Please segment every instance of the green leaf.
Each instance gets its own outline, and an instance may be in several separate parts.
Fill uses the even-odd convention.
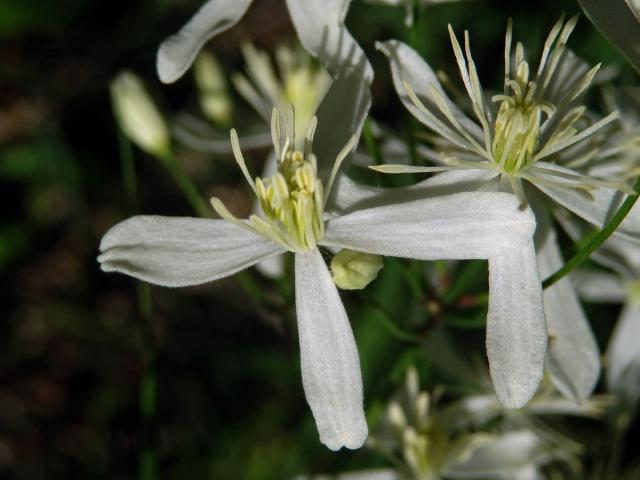
[[[629,7],[627,1],[615,0],[578,0],[582,8],[591,21],[600,31],[604,35],[617,47],[635,69],[640,73],[640,24],[637,16]]]

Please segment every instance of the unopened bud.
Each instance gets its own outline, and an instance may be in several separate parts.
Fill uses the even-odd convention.
[[[169,151],[169,131],[163,118],[141,81],[133,72],[123,71],[113,80],[110,87],[114,112],[122,130],[127,137],[141,149],[152,155],[162,157]]]
[[[347,290],[355,290],[364,288],[376,278],[383,265],[382,257],[376,255],[344,249],[334,256],[331,262],[331,269],[334,282],[339,288]]]

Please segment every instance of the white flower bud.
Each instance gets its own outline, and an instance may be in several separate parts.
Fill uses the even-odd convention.
[[[339,288],[347,290],[363,289],[372,281],[376,278],[383,265],[382,257],[376,255],[344,249],[331,259],[331,271],[335,283]]]
[[[145,89],[141,81],[133,72],[123,71],[113,80],[110,87],[114,112],[122,130],[127,137],[141,149],[152,155],[160,157],[165,156],[169,149],[169,132],[164,119]]]

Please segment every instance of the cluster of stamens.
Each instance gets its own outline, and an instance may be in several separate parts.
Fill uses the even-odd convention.
[[[277,172],[270,177],[253,179],[250,175],[241,152],[236,131],[231,130],[231,141],[234,155],[246,179],[258,200],[261,212],[250,216],[248,222],[240,220],[233,216],[218,198],[211,198],[212,206],[220,216],[241,226],[272,240],[293,252],[302,252],[315,248],[324,235],[324,209],[327,197],[341,163],[351,151],[355,145],[357,138],[353,136],[337,156],[325,190],[318,174],[317,160],[311,149],[317,121],[316,117],[312,118],[305,136],[303,151],[297,150],[295,146],[294,115],[293,108],[289,107],[284,144],[281,148],[281,131],[278,111],[274,108],[272,114],[271,130],[277,164]]]
[[[522,45],[518,44],[516,52],[516,61],[517,65],[515,78],[507,81],[505,87],[512,91],[511,95],[496,95],[491,99],[495,102],[501,102],[497,113],[491,151],[494,162],[498,164],[505,173],[513,173],[533,163],[534,153],[537,146],[543,114],[548,118],[552,116],[555,110],[553,105],[538,100],[535,96],[537,85],[535,81],[529,81],[529,65],[523,58],[523,50]]]

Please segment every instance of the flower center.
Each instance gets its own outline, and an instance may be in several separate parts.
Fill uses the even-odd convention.
[[[512,95],[495,95],[492,100],[501,102],[496,119],[494,136],[492,144],[492,157],[505,173],[514,173],[534,163],[534,153],[540,133],[540,128],[543,112],[548,114],[552,107],[539,101],[534,97],[537,86],[535,82],[529,80],[529,66],[527,62],[521,59],[517,66],[515,78],[508,80],[507,85],[512,90]]]
[[[256,193],[265,218],[261,219],[255,216],[251,217],[250,222],[257,228],[265,227],[264,220],[268,223],[271,231],[292,251],[304,251],[314,248],[324,235],[323,208],[323,187],[321,182],[317,177],[316,158],[312,153],[305,157],[304,153],[296,150],[288,149],[282,153],[282,159],[278,167],[278,172],[267,179],[256,178]]]
[[[279,115],[277,109],[273,108],[271,129],[278,171],[270,177],[253,179],[249,173],[240,148],[237,132],[231,129],[231,142],[234,156],[260,204],[261,215],[255,214],[250,216],[248,222],[240,220],[231,214],[217,197],[211,199],[212,206],[221,217],[261,235],[281,245],[292,252],[302,252],[315,248],[324,235],[324,207],[329,193],[342,163],[355,147],[358,139],[357,135],[352,136],[337,156],[327,181],[326,190],[318,176],[317,161],[311,149],[317,121],[315,115],[310,122],[304,140],[303,152],[295,148],[295,121],[293,107],[290,106],[283,146],[281,149],[281,133]]]

